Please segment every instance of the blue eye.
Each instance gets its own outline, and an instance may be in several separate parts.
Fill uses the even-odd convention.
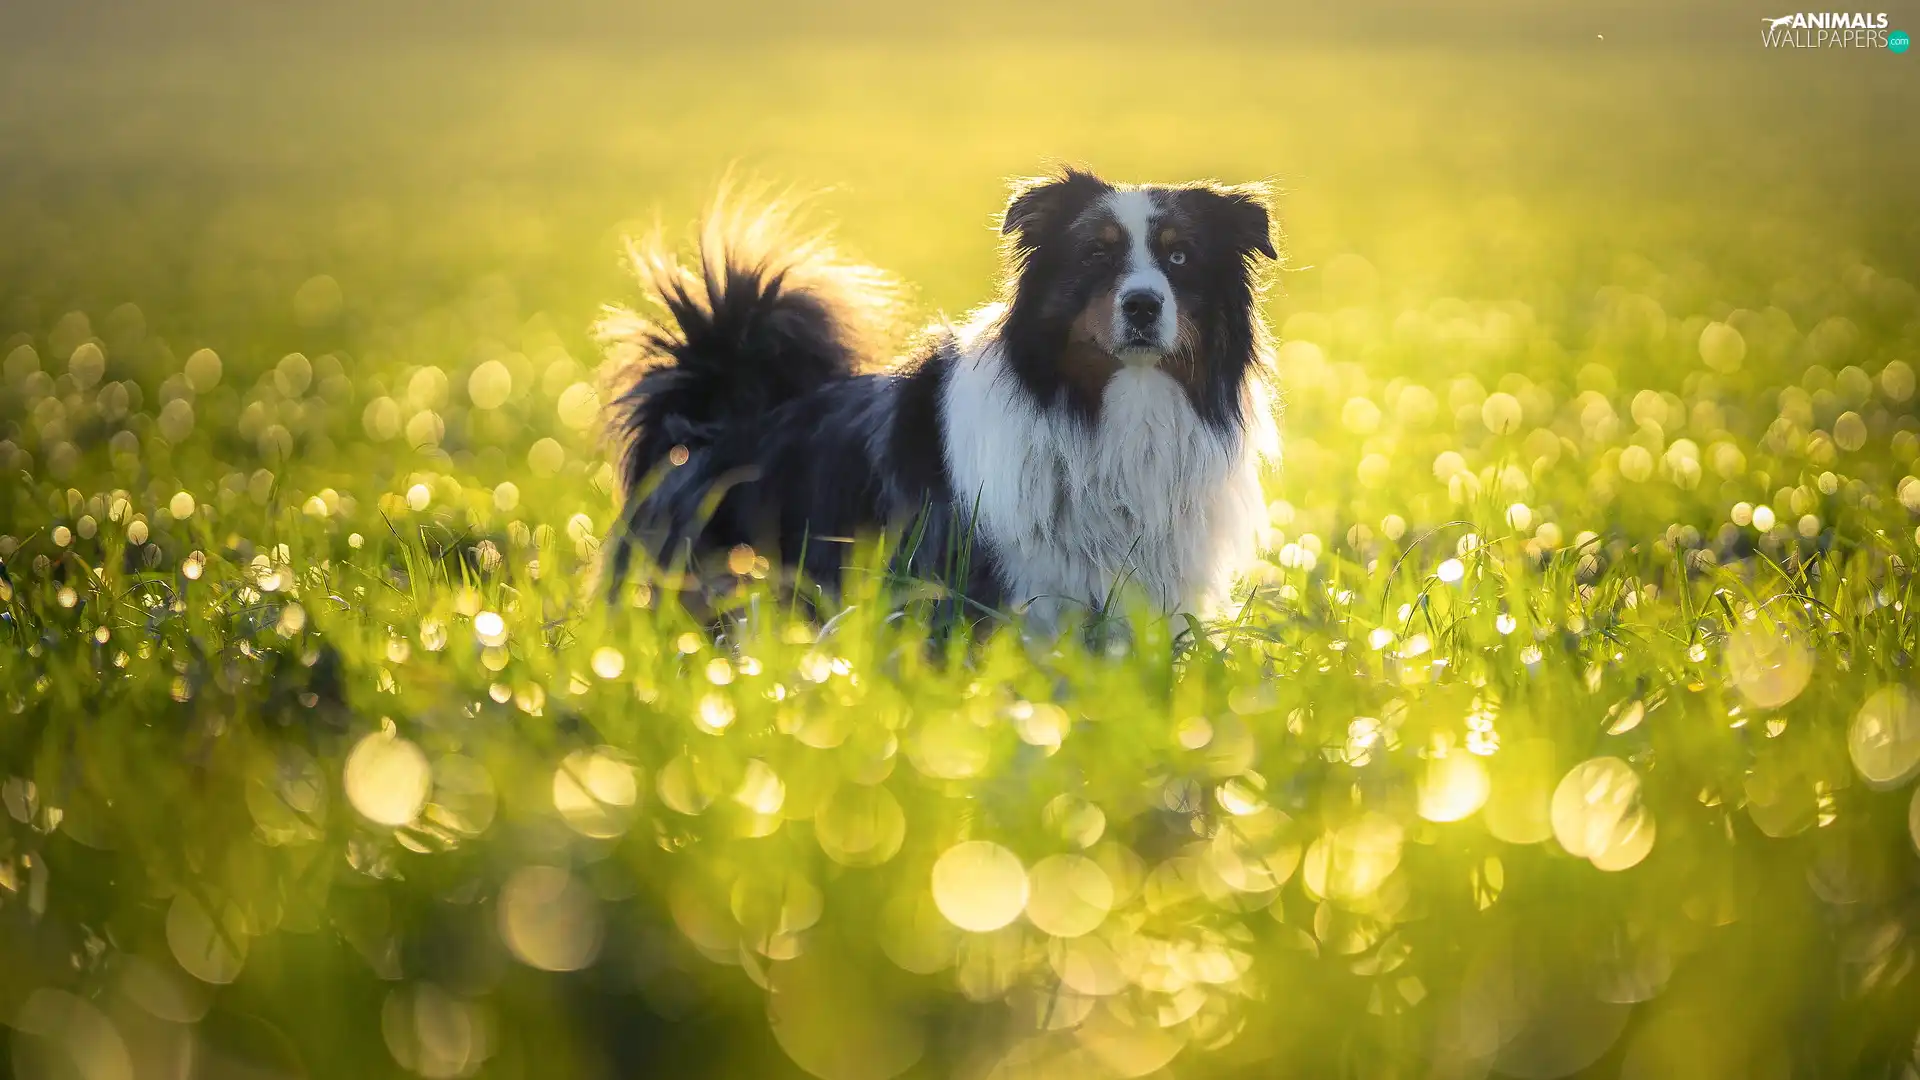
[[[1177,249],[1169,253],[1168,258],[1169,265],[1179,266],[1184,265],[1187,261],[1186,251]]]

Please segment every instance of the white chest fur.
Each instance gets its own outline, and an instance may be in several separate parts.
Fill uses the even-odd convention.
[[[993,341],[978,339],[957,364],[946,390],[944,442],[962,516],[977,511],[975,529],[988,540],[1015,605],[1029,604],[1029,616],[1049,627],[1073,611],[1121,606],[1130,592],[1161,612],[1212,613],[1226,598],[1233,580],[1250,562],[1267,519],[1259,476],[1262,453],[1272,453],[1272,425],[1263,402],[1252,402],[1250,431],[1223,434],[1202,423],[1179,384],[1156,368],[1124,368],[1107,385],[1097,423],[1091,425],[1056,406],[1040,406],[1018,385]]]

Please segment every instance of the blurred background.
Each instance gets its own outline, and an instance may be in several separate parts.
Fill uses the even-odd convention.
[[[1810,236],[1900,273],[1913,260],[1913,59],[1870,49],[1799,53],[1760,48],[1761,11],[1748,3],[1193,4],[1019,5],[774,4],[468,3],[18,3],[0,13],[3,274],[10,326],[26,328],[77,306],[131,302],[204,335],[281,313],[302,281],[324,272],[339,282],[348,314],[371,319],[446,302],[484,273],[509,284],[521,305],[576,333],[602,300],[624,296],[619,237],[659,222],[681,230],[727,168],[816,191],[853,250],[919,286],[923,310],[960,310],[990,295],[997,251],[989,227],[1008,178],[1071,160],[1125,179],[1268,178],[1279,184],[1292,257],[1280,302],[1314,306],[1335,255],[1362,255],[1388,291],[1543,298],[1543,282],[1603,285],[1627,259],[1707,258],[1768,288],[1805,265]]]
[[[1766,50],[1755,2],[964,3],[0,0],[0,609],[6,817],[0,819],[0,1077],[815,1075],[1537,1077],[1914,1077],[1916,881],[1920,707],[1911,695],[1920,341],[1920,56],[1883,49]],[[894,671],[893,629],[852,620],[817,651],[806,627],[723,643],[642,593],[619,618],[569,605],[614,510],[591,325],[605,303],[634,303],[624,238],[684,235],[728,172],[808,192],[847,250],[908,282],[916,321],[992,299],[1007,178],[1080,163],[1118,180],[1270,180],[1288,250],[1268,302],[1289,409],[1256,632],[1188,667],[1037,660],[1006,648],[969,672]],[[979,914],[1025,888],[1052,866],[1052,904]],[[945,897],[928,867],[965,854]]]

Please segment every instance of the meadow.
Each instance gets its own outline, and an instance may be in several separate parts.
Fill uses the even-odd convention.
[[[1920,154],[1908,139],[1920,62],[1890,55],[1780,56],[1718,42],[1379,43],[1266,36],[689,40],[620,31],[601,40],[91,41],[8,52],[0,73],[0,1010],[6,1074],[24,1078],[722,1076],[730,1077],[1920,1077],[1920,708],[1913,567],[1920,556]],[[764,557],[736,552],[737,605],[720,633],[657,582],[634,581],[609,605],[581,595],[617,503],[598,430],[603,374],[589,327],[605,302],[633,303],[622,238],[683,235],[728,171],[806,190],[845,248],[909,283],[913,325],[993,298],[1005,180],[1068,160],[1122,179],[1270,179],[1289,250],[1267,301],[1285,407],[1269,549],[1234,618],[1196,634],[1149,622],[1101,650],[1001,634],[939,646],[864,548],[825,623],[784,605]]]

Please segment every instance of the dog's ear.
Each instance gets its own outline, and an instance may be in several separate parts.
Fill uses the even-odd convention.
[[[1210,184],[1193,189],[1203,208],[1203,213],[1241,254],[1259,254],[1270,260],[1278,258],[1269,211],[1270,192],[1265,184],[1221,185]]]
[[[1017,182],[1002,220],[1000,231],[1003,236],[1013,236],[1018,246],[1029,249],[1038,246],[1041,238],[1060,224],[1071,220],[1100,193],[1110,190],[1110,186],[1092,173],[1068,167],[1060,174]]]

